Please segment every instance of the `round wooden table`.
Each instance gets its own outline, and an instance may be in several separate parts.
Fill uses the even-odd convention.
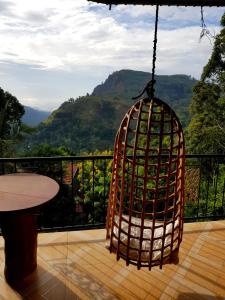
[[[0,218],[2,234],[5,240],[5,276],[7,281],[12,284],[21,280],[32,273],[37,268],[37,231],[35,210],[51,200],[59,192],[59,185],[52,179],[48,177],[31,173],[12,173],[14,174],[0,175]]]

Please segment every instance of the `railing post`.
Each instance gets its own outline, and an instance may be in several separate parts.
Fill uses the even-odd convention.
[[[112,160],[112,155],[108,156],[76,156],[60,157],[0,158],[1,174],[18,171],[19,165],[24,166],[36,166],[38,174],[49,175],[60,182],[61,188],[60,198],[58,197],[56,202],[53,201],[45,210],[41,212],[40,225],[43,231],[50,230],[50,231],[99,227],[103,228],[105,221],[106,205],[110,179],[107,170],[109,161]],[[190,213],[185,216],[185,221],[190,220],[194,221],[224,218],[225,214],[225,167],[224,163],[225,159],[225,155],[186,155],[186,161],[189,168],[193,167],[199,169],[198,182],[198,193],[196,200],[185,203],[185,210]],[[75,185],[73,176],[74,172],[74,162],[80,164],[76,178],[78,186],[82,189],[80,196],[81,201],[90,201],[87,205],[77,206],[82,210],[77,212],[74,207]],[[66,174],[66,168],[67,162],[71,167],[70,169],[72,181],[67,184],[64,177],[64,170]],[[97,200],[100,207],[96,208],[96,202]],[[55,171],[54,165],[58,165]],[[88,215],[92,217],[88,221]],[[99,192],[99,199],[96,197]],[[69,184],[68,188],[64,185]],[[203,211],[200,210],[203,206]]]

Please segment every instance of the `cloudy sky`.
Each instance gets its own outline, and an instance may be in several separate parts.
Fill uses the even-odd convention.
[[[42,1],[20,0],[0,0],[0,87],[16,96],[22,104],[38,108],[42,110],[52,110],[71,97],[75,98],[91,92],[96,85],[102,82],[114,71],[126,68],[145,71],[151,71],[151,63],[155,8],[143,6],[113,6],[111,12],[106,5],[96,4],[82,0],[48,0]],[[212,43],[206,36],[199,42],[201,31],[201,19],[200,8],[170,7],[160,7],[159,31],[158,36],[158,49],[156,74],[187,74],[199,79],[203,66],[207,63],[212,47]],[[204,8],[204,21],[213,36],[220,31],[219,22],[225,8]]]

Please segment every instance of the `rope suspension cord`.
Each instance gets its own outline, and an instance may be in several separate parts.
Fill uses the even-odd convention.
[[[150,95],[149,95],[152,99],[154,96],[154,92],[155,92],[154,88],[155,82],[155,66],[156,60],[157,42],[158,24],[159,6],[160,5],[156,5],[155,22],[154,38],[153,45],[153,50],[152,67],[152,76],[151,83]],[[149,94],[149,92],[147,89],[147,93]]]
[[[134,100],[138,99],[139,98],[146,92],[148,96],[150,99],[154,98],[155,89],[154,88],[156,82],[155,79],[155,74],[157,49],[157,44],[158,38],[157,40],[158,28],[159,10],[159,6],[158,4],[156,5],[155,18],[154,34],[153,47],[152,66],[152,70],[151,79],[147,84],[141,93],[137,96],[132,98]],[[109,10],[111,10],[112,6],[111,2],[109,5]]]
[[[146,92],[149,98],[152,99],[154,98],[155,90],[155,88],[154,87],[156,82],[155,77],[156,62],[157,54],[157,44],[158,38],[157,40],[158,31],[158,27],[159,9],[159,5],[156,5],[155,19],[154,34],[153,47],[152,66],[152,70],[151,79],[146,85],[140,94],[135,97],[131,98],[134,100],[136,100],[138,99]]]

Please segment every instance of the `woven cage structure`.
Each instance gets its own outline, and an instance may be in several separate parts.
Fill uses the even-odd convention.
[[[109,250],[117,253],[117,259],[123,258],[127,265],[132,264],[137,265],[138,270],[142,267],[152,267],[158,264],[161,269],[163,264],[172,262],[176,263],[178,259],[178,250],[182,239],[183,225],[184,193],[184,139],[181,125],[173,110],[164,102],[156,98],[151,99],[147,98],[140,100],[130,108],[122,121],[115,140],[114,157],[107,218],[107,237],[109,241]]]
[[[171,6],[169,5],[180,6],[221,6],[225,6],[225,1],[223,0],[88,0],[88,1],[106,4],[109,5],[115,5],[122,4],[129,5],[127,4],[138,5],[164,5]]]

